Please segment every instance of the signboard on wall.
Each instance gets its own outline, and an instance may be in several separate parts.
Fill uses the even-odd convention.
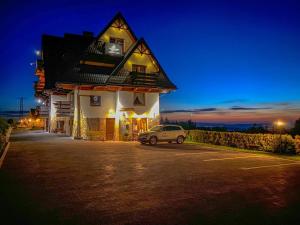
[[[90,106],[101,106],[101,96],[90,96]]]
[[[106,43],[105,48],[105,53],[109,55],[117,56],[121,56],[122,54],[122,46],[118,44],[114,43]]]

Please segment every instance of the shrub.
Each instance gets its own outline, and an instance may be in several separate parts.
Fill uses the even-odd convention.
[[[9,124],[2,118],[0,118],[0,134],[5,134],[6,130],[9,128]]]
[[[296,147],[295,145],[296,149],[296,153],[299,154],[300,154],[300,136],[298,135],[296,135],[295,138],[295,143]]]
[[[225,146],[234,147],[245,149],[265,151],[267,152],[290,153],[295,153],[296,149],[296,143],[294,139],[289,135],[267,134],[249,134],[237,132],[221,132],[209,131],[195,130],[191,130],[188,135],[187,140],[198,142],[206,143]]]

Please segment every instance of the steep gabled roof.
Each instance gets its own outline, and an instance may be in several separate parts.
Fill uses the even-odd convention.
[[[135,34],[127,22],[123,15],[119,12],[112,18],[112,19],[104,28],[96,37],[96,40],[99,40],[102,35],[110,28],[108,27],[111,27],[113,23],[119,20],[123,21],[126,26],[126,27],[129,31],[135,40],[136,42],[137,38]]]
[[[63,37],[57,37],[46,35],[42,37],[44,62],[45,68],[45,72],[46,84],[45,89],[50,89],[55,88],[56,83],[90,84],[95,86],[100,85],[141,86],[148,86],[166,89],[176,89],[176,87],[170,80],[146,42],[143,38],[138,40],[125,19],[121,13],[117,13],[102,31],[95,37],[82,35],[66,35]],[[118,57],[103,55],[96,55],[98,62],[115,65],[109,68],[104,66],[84,64],[84,61],[89,59],[92,56],[88,49],[95,44],[99,39],[116,21],[119,21],[116,26],[124,26],[131,34],[135,41],[123,57]],[[125,64],[137,50],[141,50],[141,53],[149,54],[158,70],[158,72],[154,74],[134,74],[134,72],[122,70]],[[143,52],[146,48],[147,52]]]
[[[148,45],[144,39],[145,38],[140,38],[128,51],[121,62],[118,64],[112,72],[108,80],[107,79],[107,83],[110,83],[111,79],[112,78],[117,75],[119,71],[123,68],[124,65],[132,55],[138,48],[140,45],[144,45],[149,52],[151,56],[154,60],[159,69],[160,72],[159,77],[158,77],[162,84],[167,88],[173,89],[177,89],[177,88],[170,80],[160,64]]]
[[[89,45],[93,39],[92,37],[88,37],[80,35],[67,34],[63,37],[59,37],[48,35],[42,35],[42,46],[43,56],[45,75],[45,89],[50,89],[55,87],[55,83],[60,80],[63,74],[68,71],[69,67],[73,65],[73,61],[77,60],[80,55]]]

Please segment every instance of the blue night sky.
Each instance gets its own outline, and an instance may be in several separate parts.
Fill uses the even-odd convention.
[[[41,34],[63,35],[65,33],[80,33],[84,31],[93,31],[96,35],[106,25],[116,12],[121,11],[138,37],[144,37],[150,46],[172,81],[178,86],[178,90],[169,94],[161,96],[161,109],[170,119],[190,119],[205,122],[264,122],[280,118],[290,121],[300,117],[300,1],[296,0],[269,1],[257,0],[164,1],[160,0],[142,1],[124,1],[120,0],[100,1],[68,1],[64,0],[40,1],[17,1],[11,0],[2,2],[0,12],[2,17],[0,21],[1,30],[0,73],[0,110],[18,110],[18,97],[25,96],[25,109],[32,107],[36,104],[33,95],[34,68],[29,64],[35,61],[34,49],[40,49]]]

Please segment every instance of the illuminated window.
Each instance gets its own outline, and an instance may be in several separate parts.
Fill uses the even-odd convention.
[[[134,98],[133,102],[134,100],[133,104],[136,106],[144,106],[145,104],[145,93],[134,93]]]
[[[133,72],[146,73],[146,66],[142,65],[140,65],[132,64],[132,70]]]
[[[86,118],[87,126],[89,131],[100,131],[101,129],[101,123],[100,118]]]
[[[122,52],[123,54],[125,50],[125,48],[124,39],[118,38],[110,37],[110,43],[117,44],[121,46]]]

